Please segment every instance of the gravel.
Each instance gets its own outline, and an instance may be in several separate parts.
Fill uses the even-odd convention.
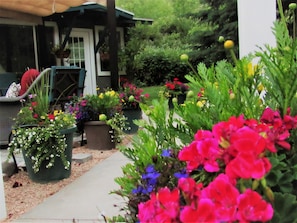
[[[80,147],[76,148],[73,148],[73,154],[82,153],[92,154],[92,159],[88,160],[87,162],[83,163],[72,162],[72,169],[70,177],[54,183],[42,184],[36,183],[31,181],[28,176],[27,172],[23,171],[22,170],[10,177],[8,181],[4,182],[4,186],[6,203],[7,215],[7,219],[3,222],[10,222],[16,219],[20,216],[44,201],[45,199],[54,194],[67,185],[82,175],[89,170],[95,165],[107,158],[117,151],[116,149],[108,150],[91,150],[85,147]]]

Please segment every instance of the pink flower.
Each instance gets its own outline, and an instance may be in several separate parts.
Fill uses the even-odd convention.
[[[209,222],[213,223],[220,222],[220,221],[216,219],[215,213],[214,211],[215,207],[213,203],[210,199],[201,199],[198,204],[197,208],[194,209],[193,207],[189,206],[185,206],[182,210],[180,216],[181,223],[182,222],[188,223],[193,222],[199,222],[204,223]]]
[[[231,179],[226,175],[225,174],[221,174],[213,180],[206,188],[201,191],[201,198],[210,199],[214,204],[214,208],[213,212],[215,212],[217,217],[222,222],[231,222],[236,220],[237,200],[237,199],[239,195],[240,194],[238,190],[235,186],[235,181]]]
[[[260,195],[256,192],[248,188],[245,192],[238,197],[238,208],[237,219],[242,222],[258,221],[265,222],[271,220],[273,216],[273,209],[271,205],[269,203],[262,199],[261,195]]]
[[[169,188],[165,187],[166,188],[162,188],[156,193],[152,193],[150,196],[150,200],[144,203],[140,203],[138,206],[139,211],[138,212],[138,217],[141,223],[142,222],[174,222],[178,219],[180,207],[179,202],[179,192],[177,188],[172,191],[171,192]]]

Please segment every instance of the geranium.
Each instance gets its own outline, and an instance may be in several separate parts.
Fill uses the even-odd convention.
[[[201,168],[210,173],[217,173],[209,184],[204,185],[188,177],[179,179],[176,187],[171,190],[167,188],[161,188],[152,193],[149,200],[138,205],[139,210],[138,215],[140,222],[230,222],[238,221],[243,222],[259,221],[264,222],[272,219],[274,211],[271,204],[268,202],[273,202],[273,193],[269,187],[265,184],[265,177],[271,169],[272,165],[267,155],[272,152],[269,148],[272,144],[282,145],[277,140],[283,135],[283,131],[287,132],[296,127],[297,116],[293,117],[288,115],[286,118],[282,119],[277,111],[276,112],[267,107],[259,121],[252,119],[246,120],[241,116],[237,118],[232,116],[228,121],[220,122],[213,126],[212,131],[204,130],[200,130],[195,134],[194,141],[180,151],[178,156],[179,160],[186,162],[187,171],[190,175],[196,171],[202,171]],[[170,201],[170,205],[162,202],[159,198],[160,193],[164,193],[164,189],[167,194],[167,201]],[[285,142],[290,135],[289,133],[280,138]],[[274,135],[274,138],[267,137],[272,131]],[[258,190],[260,180],[262,189]],[[162,218],[155,218],[161,214]],[[179,199],[175,199],[178,193]],[[281,130],[276,132],[275,128]]]
[[[149,98],[149,94],[143,94],[143,89],[137,87],[137,86],[130,82],[125,80],[125,81],[122,80],[120,89],[119,90],[120,104],[121,102],[122,108],[139,108],[139,103],[145,103],[148,98]]]
[[[189,86],[186,84],[182,82],[177,78],[174,78],[172,82],[169,82],[169,81],[165,83],[166,90],[169,94],[169,96],[175,96],[177,95],[186,93],[187,89],[188,91]]]

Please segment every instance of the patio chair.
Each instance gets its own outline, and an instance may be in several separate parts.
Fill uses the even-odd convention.
[[[23,95],[17,97],[9,98],[4,96],[0,97],[0,147],[8,145],[9,141],[9,136],[11,132],[14,123],[13,118],[16,117],[22,105],[21,102],[22,99],[26,99],[30,93],[33,87],[38,85],[43,76],[50,75],[50,90],[49,95],[51,104],[62,104],[69,100],[69,96],[71,96],[74,94],[79,95],[83,93],[84,83],[86,71],[82,68],[75,67],[71,67],[53,66],[42,71],[34,81]]]

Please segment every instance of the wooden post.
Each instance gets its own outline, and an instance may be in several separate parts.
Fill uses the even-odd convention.
[[[111,88],[116,91],[119,89],[119,84],[118,63],[118,45],[116,29],[117,24],[116,21],[115,0],[107,0],[107,17],[108,21],[109,37],[109,43],[110,63],[111,83]]]
[[[276,1],[268,0],[237,0],[238,10],[238,22],[239,44],[239,52],[240,58],[246,56],[250,53],[254,53],[255,51],[259,51],[258,47],[262,47],[267,44],[271,46],[276,46],[276,41],[274,36],[272,32],[273,23],[276,19]]]
[[[7,217],[6,208],[5,197],[4,188],[2,172],[2,167],[1,154],[0,156],[0,171],[1,175],[0,176],[1,176],[0,183],[0,220],[2,220],[6,218]]]

